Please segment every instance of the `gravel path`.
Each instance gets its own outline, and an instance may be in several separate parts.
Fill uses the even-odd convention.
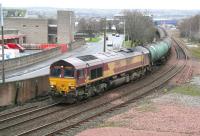
[[[97,127],[92,127],[92,123],[88,121],[87,125],[90,129],[80,132],[75,136],[91,136],[93,135],[98,136],[102,135],[113,136],[128,136],[126,135],[135,136],[167,136],[200,136],[200,116],[199,118],[200,112],[200,97],[195,97],[178,94],[173,93],[169,93],[158,98],[146,98],[135,104],[131,104],[109,115],[104,115],[99,121],[102,119],[102,121],[98,123],[98,119],[94,121]]]

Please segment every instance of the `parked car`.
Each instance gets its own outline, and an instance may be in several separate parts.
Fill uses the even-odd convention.
[[[119,37],[120,37],[120,35],[118,33],[114,36]]]
[[[24,52],[25,50],[25,48],[18,44],[14,43],[8,43],[4,46],[6,46],[10,49],[18,49],[20,53],[21,52]]]
[[[112,33],[112,36],[115,36],[115,33]]]
[[[111,41],[107,41],[107,44],[105,45],[109,46],[113,46],[113,42]]]

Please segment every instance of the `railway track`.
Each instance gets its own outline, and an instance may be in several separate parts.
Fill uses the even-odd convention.
[[[41,107],[37,104],[33,105],[32,105],[21,108],[7,112],[4,112],[0,113],[0,123],[1,121],[2,120],[6,120],[4,119],[11,118],[12,116],[16,116],[22,114],[26,112],[33,111],[35,109]],[[49,97],[45,97],[41,100],[45,100],[49,99]]]
[[[4,119],[9,118],[12,116],[17,116],[17,115],[22,113],[25,112],[30,111],[35,108],[37,108],[37,106],[35,105],[33,106],[31,106],[26,108],[20,109],[6,113],[0,114],[0,121]]]
[[[35,108],[38,106],[34,106],[30,107],[20,110],[16,111],[16,114],[15,112],[11,112],[6,114],[2,114],[0,117],[4,117],[4,119],[1,119],[0,122],[1,126],[0,127],[0,131],[6,129],[10,128],[11,127],[15,127],[13,126],[20,125],[22,123],[35,119],[39,117],[43,117],[42,116],[50,114],[57,111],[65,108],[60,107],[60,109],[56,108],[56,111],[51,108],[57,107],[58,103],[54,103],[49,105],[43,107]],[[35,114],[35,113],[43,111],[42,112],[49,109],[50,109],[52,110],[51,111],[50,111],[45,114],[43,114],[39,116],[35,116],[31,118],[29,117],[29,118],[24,120],[23,118],[26,118],[28,116],[31,116],[31,114]],[[18,119],[19,121],[17,121]],[[10,122],[11,120],[11,124]],[[19,119],[20,117],[20,120]]]
[[[175,46],[177,54],[177,64],[172,66],[169,69],[164,72],[159,73],[158,76],[154,77],[154,79],[145,84],[141,84],[141,86],[137,87],[129,87],[130,90],[126,91],[127,92],[123,94],[116,97],[112,99],[107,99],[105,100],[101,103],[95,103],[95,100],[88,103],[82,103],[78,106],[73,108],[74,107],[72,107],[68,109],[66,108],[64,109],[69,111],[65,112],[66,116],[59,116],[58,119],[38,125],[35,127],[31,127],[31,129],[27,129],[19,131],[13,132],[14,134],[13,135],[21,136],[26,135],[53,135],[60,132],[65,131],[79,125],[84,122],[111,111],[122,106],[135,101],[140,98],[144,96],[153,90],[160,87],[160,85],[162,85],[177,74],[180,71],[184,68],[187,62],[187,55],[185,55],[184,50],[179,46],[180,42],[179,44],[175,38],[174,41],[177,45]],[[10,127],[14,127],[20,125],[25,122],[22,122],[9,127],[5,127],[1,129],[0,130],[0,135],[2,130],[3,133],[4,132],[8,132],[10,129]],[[41,116],[39,116],[33,120],[39,119],[43,117],[50,115],[48,114],[44,114]],[[56,110],[55,112],[49,113],[52,114],[56,114]],[[57,114],[61,112],[61,111],[57,111]],[[32,118],[27,121],[32,121]],[[121,89],[126,86],[120,87]]]

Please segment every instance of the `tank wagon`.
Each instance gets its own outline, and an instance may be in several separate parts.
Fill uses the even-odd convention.
[[[60,101],[69,103],[89,97],[104,91],[112,87],[114,87],[130,81],[135,80],[144,75],[148,71],[150,71],[155,64],[159,61],[166,57],[170,50],[171,44],[171,39],[164,39],[163,41],[155,44],[152,44],[146,47],[138,46],[134,48],[129,49],[125,49],[117,52],[106,52],[76,57],[73,57],[57,61],[51,64],[50,69],[50,74],[49,78],[51,87],[51,95],[54,101]]]
[[[160,61],[164,59],[165,59],[169,52],[171,47],[171,39],[169,38],[165,38],[164,40],[155,44],[148,45],[146,48],[149,50],[150,58],[152,63],[158,62],[160,59]]]
[[[157,30],[159,34],[160,39],[162,40],[166,38],[167,37],[167,33],[164,29],[164,28],[161,27],[157,27]]]

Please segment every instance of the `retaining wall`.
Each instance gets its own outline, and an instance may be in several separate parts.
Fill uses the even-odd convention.
[[[17,69],[30,65],[47,60],[59,55],[61,55],[63,52],[61,48],[63,48],[60,46],[55,48],[49,49],[48,49],[44,51],[29,55],[16,58],[10,59],[4,61],[4,67],[5,71],[8,71]],[[72,50],[77,48],[83,45],[85,45],[85,40],[79,39],[81,40],[78,40],[69,44],[69,49]],[[0,75],[3,73],[1,73],[2,71],[2,61],[0,61]]]
[[[0,84],[0,106],[5,106],[17,104],[26,102],[39,96],[43,95],[47,95],[47,94],[49,90],[49,84],[48,75],[44,76],[43,76],[30,79],[18,81],[2,84]]]
[[[61,54],[60,47],[56,47],[58,48],[49,49],[42,52],[40,52],[33,54],[29,55],[16,58],[12,59],[5,60],[4,63],[5,71],[8,71],[16,69],[30,65],[43,61],[48,60],[46,59],[50,59],[56,56]],[[0,61],[0,67],[2,67],[2,61]],[[2,69],[0,69],[0,74],[2,71]]]

